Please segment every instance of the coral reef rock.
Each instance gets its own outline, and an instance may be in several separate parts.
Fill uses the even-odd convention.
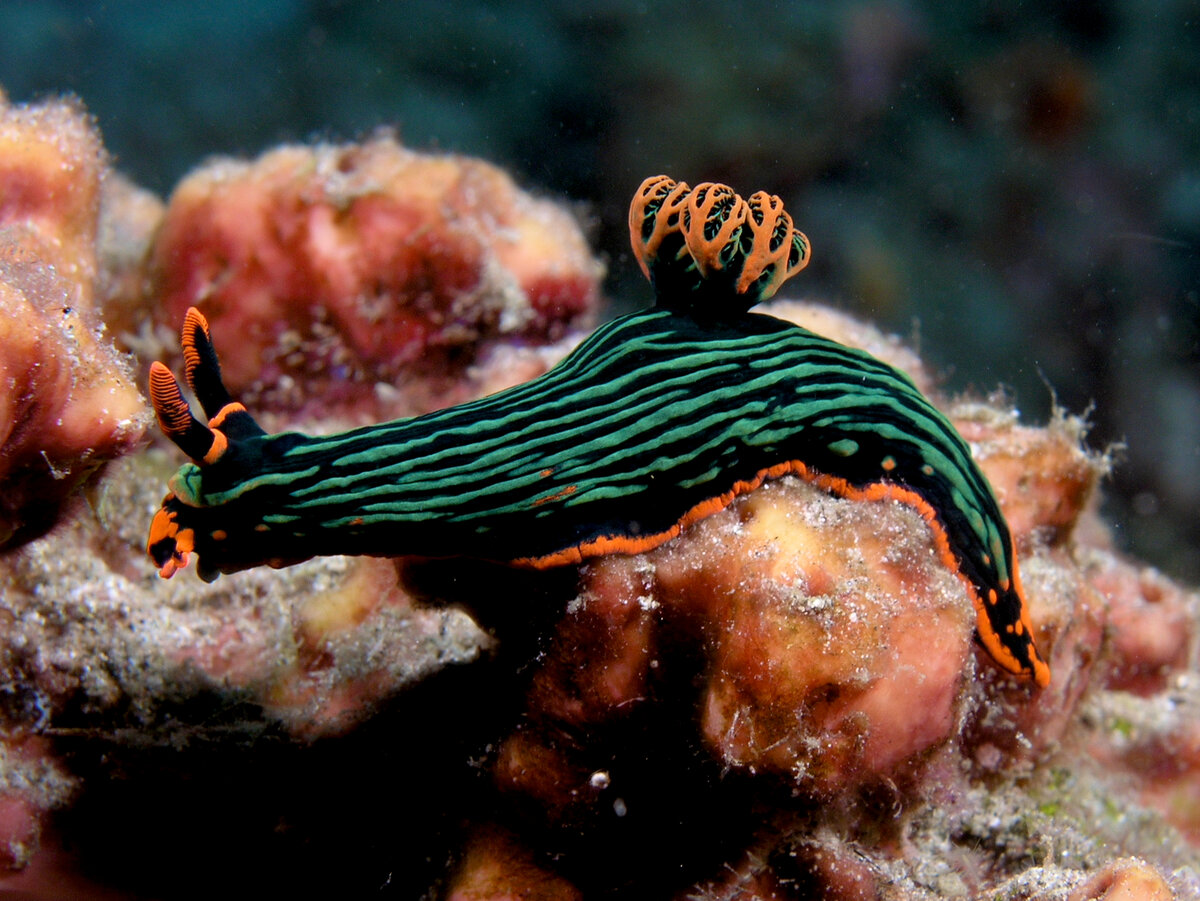
[[[95,305],[98,277],[97,234],[107,162],[96,128],[77,103],[51,100],[38,105],[13,105],[0,98],[0,547],[39,534],[54,524],[60,504],[101,464],[138,446],[150,421],[149,410],[135,386],[131,366],[113,347]]]
[[[541,343],[586,316],[597,304],[601,271],[573,217],[561,207],[521,192],[503,171],[479,160],[413,152],[384,135],[358,145],[282,146],[251,162],[217,160],[186,177],[173,192],[149,258],[146,276],[152,317],[174,331],[188,306],[198,306],[210,321],[228,387],[254,408],[308,409],[312,419],[338,412],[364,421],[415,414],[469,398],[470,382],[462,374],[483,361],[496,340]],[[406,381],[413,388],[399,395],[393,386]]]

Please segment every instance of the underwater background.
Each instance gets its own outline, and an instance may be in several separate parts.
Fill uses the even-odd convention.
[[[914,341],[952,389],[988,393],[1004,385],[1027,421],[1045,422],[1053,403],[1090,416],[1094,448],[1118,443],[1108,511],[1124,546],[1178,576],[1200,578],[1200,573],[1200,210],[1200,3],[1181,0],[1061,0],[1057,2],[632,2],[323,2],[286,0],[132,3],[0,1],[0,82],[14,102],[74,91],[95,115],[119,169],[162,195],[198,162],[213,154],[254,155],[278,142],[356,138],[386,125],[412,147],[476,154],[508,168],[526,189],[575,201],[608,265],[607,292],[617,313],[650,299],[627,247],[626,210],[630,193],[647,174],[726,182],[745,194],[763,188],[780,195],[814,246],[813,264],[783,294],[826,300]]]

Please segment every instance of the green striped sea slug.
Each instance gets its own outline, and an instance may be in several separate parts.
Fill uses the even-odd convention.
[[[184,372],[209,421],[196,419],[169,370],[157,362],[150,370],[150,393],[163,430],[194,461],[179,470],[152,525],[147,550],[167,578],[195,553],[204,579],[262,564],[280,566],[323,554],[467,556],[538,568],[569,565],[602,555],[640,553],[662,544],[769,479],[792,474],[845,497],[867,500],[896,499],[917,509],[929,525],[942,560],[960,577],[975,604],[979,640],[1001,667],[1047,685],[1050,671],[1036,650],[1010,532],[990,486],[956,430],[903,373],[865,353],[771,316],[747,312],[808,263],[811,248],[777,197],[760,192],[745,200],[723,184],[688,185],[660,175],[641,184],[630,209],[631,242],[637,259],[655,286],[656,305],[601,326],[554,369],[534,380],[479,400],[416,417],[318,437],[287,432],[268,436],[225,388],[204,316],[192,308],[184,319]]]

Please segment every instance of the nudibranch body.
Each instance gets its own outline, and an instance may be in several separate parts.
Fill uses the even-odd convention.
[[[282,565],[325,554],[468,556],[539,568],[577,563],[602,554],[646,552],[767,480],[791,473],[848,498],[899,500],[918,509],[932,529],[942,558],[960,577],[974,600],[980,641],[1000,666],[1047,685],[1050,672],[1036,650],[1011,538],[992,490],[953,426],[901,372],[867,354],[771,316],[747,312],[808,262],[809,246],[776,197],[760,193],[745,201],[724,185],[686,185],[662,176],[644,181],[630,209],[631,242],[638,260],[656,286],[656,305],[603,325],[544,376],[480,400],[417,417],[316,438],[288,432],[268,436],[225,390],[204,317],[190,309],[183,328],[185,375],[210,421],[195,419],[167,367],[155,363],[150,374],[151,396],[163,429],[194,461],[179,470],[151,527],[148,551],[167,578],[196,552],[203,579],[263,564]]]

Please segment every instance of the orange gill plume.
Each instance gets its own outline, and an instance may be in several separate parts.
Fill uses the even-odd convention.
[[[659,258],[663,243],[667,238],[679,239],[680,218],[690,191],[686,182],[676,182],[665,174],[645,179],[635,194],[630,206],[629,221],[631,244],[636,260],[647,278],[651,277],[650,267]],[[673,248],[676,255],[682,252],[682,241],[679,247]]]
[[[746,201],[748,213],[746,224],[752,235],[745,261],[737,283],[737,291],[742,294],[766,272],[771,272],[760,288],[769,297],[781,284],[806,266],[809,259],[809,245],[807,237],[794,227],[792,218],[786,211],[779,197],[759,190]]]
[[[760,191],[745,200],[725,184],[703,182],[692,188],[663,174],[645,180],[635,194],[629,213],[631,247],[642,270],[654,283],[660,305],[711,315],[726,315],[770,298],[786,280],[805,267],[811,255],[807,237],[795,228],[779,197]]]
[[[735,260],[740,248],[742,228],[748,214],[746,202],[728,186],[716,183],[702,183],[695,186],[688,196],[682,219],[682,229],[687,250],[694,260],[702,278],[708,278],[716,272],[725,270]]]

